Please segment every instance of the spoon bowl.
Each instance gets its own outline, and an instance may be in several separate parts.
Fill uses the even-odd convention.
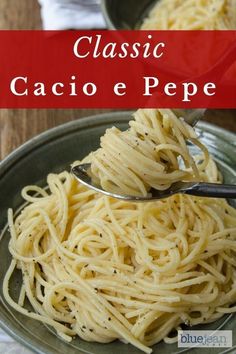
[[[152,188],[149,193],[145,196],[136,196],[119,194],[110,192],[105,190],[100,186],[93,183],[92,179],[89,175],[88,172],[92,164],[86,163],[87,164],[82,164],[72,167],[71,172],[78,181],[87,187],[105,195],[125,201],[140,202],[145,202],[157,200],[166,198],[179,193],[183,194],[187,194],[197,196],[206,197],[229,198],[236,198],[236,185],[231,185],[211,183],[195,182],[184,182],[180,181],[172,184],[169,188],[163,191],[160,191]]]

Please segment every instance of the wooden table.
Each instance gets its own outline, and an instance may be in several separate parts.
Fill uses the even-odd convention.
[[[106,110],[97,110],[53,109],[49,110],[43,109],[39,110],[31,109],[30,110],[24,109],[0,109],[0,159],[2,159],[10,153],[14,149],[30,138],[47,129],[68,121],[93,114],[105,111]],[[41,29],[40,9],[36,0],[0,0],[0,29]],[[224,127],[225,128],[236,132],[236,112],[229,112],[220,111],[209,114],[207,120]]]

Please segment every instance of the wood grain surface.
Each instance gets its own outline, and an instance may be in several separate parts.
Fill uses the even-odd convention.
[[[106,111],[107,110],[87,110],[49,109],[51,110],[42,109],[38,110],[34,109],[22,109],[20,110],[0,109],[0,159],[2,159],[18,146],[37,134],[50,128],[71,120]],[[0,29],[41,29],[40,10],[37,0],[0,0]],[[236,111],[216,111],[212,112],[208,112],[206,120],[230,130],[236,132]]]

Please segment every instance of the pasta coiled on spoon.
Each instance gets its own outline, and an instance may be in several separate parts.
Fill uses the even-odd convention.
[[[168,189],[172,183],[180,181],[201,181],[204,177],[202,173],[205,169],[209,161],[209,155],[207,150],[204,146],[197,138],[196,134],[193,128],[176,116],[172,110],[162,109],[141,109],[134,113],[134,119],[129,122],[129,129],[123,132],[114,127],[107,130],[105,134],[101,139],[101,148],[89,155],[89,158],[85,160],[91,162],[91,175],[95,183],[99,184],[103,189],[114,193],[132,195],[136,196],[141,195],[146,196],[151,187],[160,190]],[[188,144],[191,143],[199,148],[203,155],[201,163],[197,163],[192,156]]]

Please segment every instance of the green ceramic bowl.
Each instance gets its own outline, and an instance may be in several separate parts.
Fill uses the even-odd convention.
[[[130,117],[130,112],[118,112],[77,120],[50,130],[31,140],[14,152],[0,164],[0,230],[2,230],[0,241],[0,258],[1,262],[0,273],[0,284],[2,284],[4,276],[9,265],[11,258],[8,251],[9,233],[6,226],[7,218],[7,208],[12,207],[16,210],[23,202],[20,193],[23,186],[31,184],[45,185],[46,177],[49,172],[58,172],[68,168],[73,161],[81,158],[99,146],[99,139],[106,129],[114,124],[124,130]],[[57,336],[52,329],[34,320],[27,318],[10,308],[3,298],[2,289],[0,285],[0,326],[14,338],[37,353],[74,354],[86,353],[91,354],[137,354],[142,353],[130,345],[124,344],[118,341],[108,344],[88,343],[78,338],[67,344]],[[198,127],[201,138],[215,158],[224,176],[226,182],[236,184],[236,174],[235,170],[236,162],[236,138],[234,134],[202,122]],[[227,315],[211,325],[203,325],[201,329],[212,329],[221,328],[233,331],[233,338],[234,352],[236,352],[236,315]],[[178,348],[176,344],[168,345],[161,342],[153,347],[153,354],[182,353],[190,350]],[[10,291],[14,299],[18,299],[21,277],[16,271],[10,285]],[[205,352],[212,354],[222,353],[222,349],[209,349]],[[190,353],[201,354],[205,349],[192,349]]]
[[[103,14],[109,29],[133,29],[138,28],[141,23],[143,18],[146,16],[150,9],[154,4],[158,0],[101,0],[101,6]]]

